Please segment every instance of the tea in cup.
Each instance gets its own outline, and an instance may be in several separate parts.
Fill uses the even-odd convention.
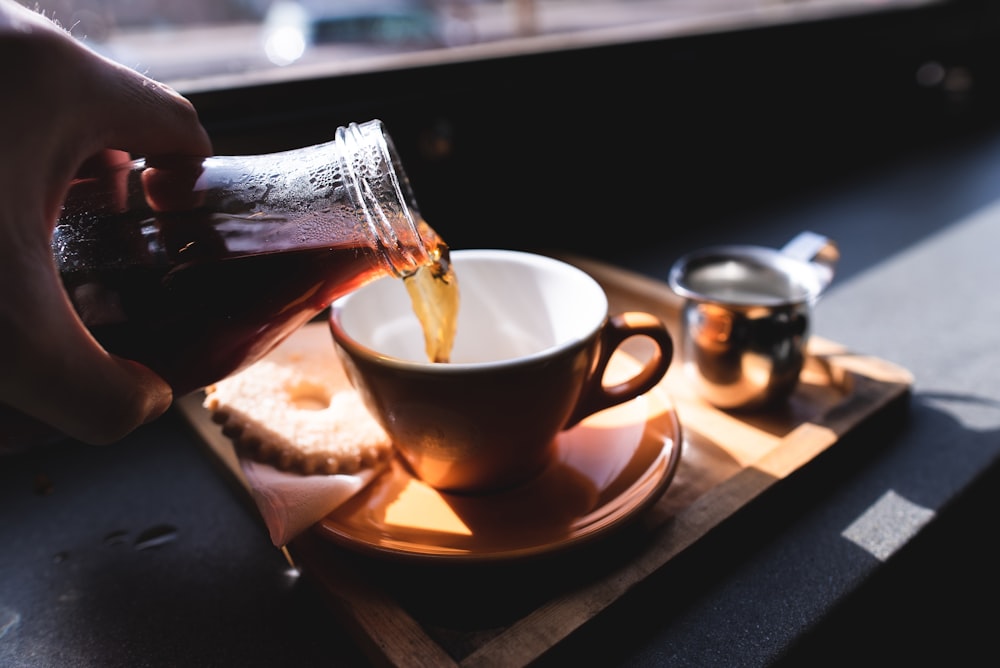
[[[421,326],[399,281],[379,279],[333,302],[329,325],[347,374],[414,474],[432,487],[448,492],[488,492],[514,486],[536,476],[554,457],[556,436],[593,413],[631,400],[657,386],[670,365],[674,346],[664,322],[650,313],[632,311],[610,315],[607,297],[599,283],[586,272],[552,257],[519,251],[483,249],[451,251],[451,260],[461,295],[456,334],[449,363],[429,362]],[[640,370],[633,376],[605,386],[604,374],[610,358],[631,337],[644,337],[653,343]]]
[[[684,298],[681,320],[679,351],[686,377],[697,393],[714,406],[734,410],[752,410],[772,407],[787,399],[798,384],[812,323],[812,311],[815,303],[831,282],[839,256],[836,244],[825,236],[810,232],[802,232],[780,249],[748,245],[728,245],[705,248],[683,256],[672,266],[668,280],[675,293]]]

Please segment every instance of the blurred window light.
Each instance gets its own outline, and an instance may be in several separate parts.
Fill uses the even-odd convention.
[[[367,69],[375,69],[392,57],[394,66],[411,53],[435,51],[452,60],[477,57],[477,47],[504,42],[510,50],[558,49],[587,40],[596,43],[688,34],[734,27],[819,18],[898,7],[936,4],[948,0],[220,0],[216,3],[193,0],[17,0],[22,4],[51,17],[100,53],[182,90],[202,86],[224,88],[248,82],[279,69],[283,78],[295,79],[299,67],[324,68],[330,74],[363,61]]]
[[[302,31],[295,28],[286,26],[277,29],[266,36],[264,48],[269,61],[279,66],[289,65],[302,57],[306,50],[307,45],[305,37]]]

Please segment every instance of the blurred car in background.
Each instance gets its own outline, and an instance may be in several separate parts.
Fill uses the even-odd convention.
[[[455,19],[439,11],[435,5],[424,2],[409,0],[276,0],[267,10],[262,26],[264,50],[269,60],[276,65],[287,65],[300,60],[309,50],[322,45],[349,44],[363,44],[389,51],[407,51],[445,47],[463,41],[463,31],[453,23]],[[471,26],[466,32],[471,40]]]

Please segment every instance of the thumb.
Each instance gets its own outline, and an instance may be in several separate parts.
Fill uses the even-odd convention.
[[[151,370],[138,363],[116,357],[108,353],[96,342],[77,317],[55,272],[36,273],[24,291],[34,297],[21,301],[16,317],[0,318],[6,321],[2,355],[11,358],[4,361],[5,371],[0,379],[0,402],[51,426],[69,436],[94,444],[110,443],[122,437],[137,427],[158,417],[170,406],[172,395],[171,387]]]

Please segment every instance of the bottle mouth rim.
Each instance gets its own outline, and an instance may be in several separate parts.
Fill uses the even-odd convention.
[[[337,128],[336,139],[343,147],[341,165],[352,199],[363,216],[376,247],[396,275],[402,277],[410,275],[429,260],[430,252],[420,234],[417,219],[419,215],[410,185],[397,152],[381,121],[374,119],[361,124],[353,123]]]

